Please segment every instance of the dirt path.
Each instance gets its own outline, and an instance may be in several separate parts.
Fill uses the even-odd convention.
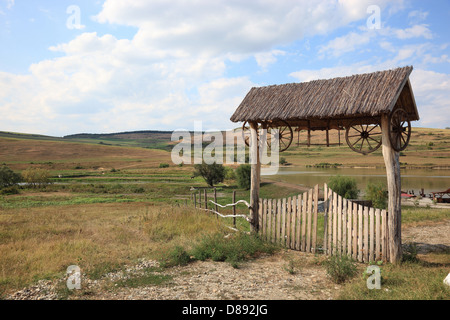
[[[125,273],[119,272],[106,275],[102,279],[93,281],[83,278],[82,283],[82,293],[69,296],[69,299],[126,300],[223,300],[231,299],[236,300],[327,300],[335,298],[339,294],[340,286],[334,283],[328,278],[324,267],[318,263],[325,257],[294,251],[284,250],[274,255],[262,257],[242,264],[238,269],[234,268],[227,262],[199,261],[180,267],[169,268],[154,274],[161,276],[169,276],[170,280],[160,285],[149,285],[132,288],[116,286],[114,284],[130,275],[135,276],[147,268],[158,266],[158,261],[142,261],[136,265],[128,267]],[[420,254],[426,254],[432,252],[448,252],[450,245],[450,219],[442,222],[430,225],[406,228],[402,230],[403,243],[407,244],[412,242],[416,243]],[[24,289],[11,295],[8,299],[26,300],[37,299],[57,299],[56,283],[49,281],[41,281],[35,286]]]

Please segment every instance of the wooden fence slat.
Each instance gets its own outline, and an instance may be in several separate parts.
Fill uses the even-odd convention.
[[[306,224],[307,214],[307,202],[308,194],[306,191],[303,195],[302,204],[302,251],[306,251],[306,228],[307,222]]]
[[[340,254],[342,253],[342,196],[339,196],[338,199],[337,222],[338,227],[337,238],[337,253]]]
[[[353,205],[353,221],[352,240],[352,258],[355,260],[357,260],[358,253],[357,244],[358,235],[357,231],[358,225],[358,206],[356,203],[352,203]]]
[[[278,199],[277,204],[277,217],[276,242],[279,243],[281,242],[281,230],[282,212],[282,204],[281,199]]]
[[[380,209],[376,209],[375,212],[375,228],[376,232],[375,249],[375,261],[377,261],[381,259],[381,245],[380,241],[381,233],[380,227],[381,229],[381,223],[380,218],[381,220],[380,214],[381,216],[381,211]]]
[[[263,233],[263,199],[260,198],[259,200],[258,211],[258,230],[261,230]]]
[[[296,224],[296,207],[297,197],[293,197],[290,201],[291,205],[291,229],[291,240],[290,247],[291,249],[295,249],[296,245],[295,243],[296,237],[295,238]]]
[[[344,197],[343,201],[342,216],[342,254],[346,255],[347,249],[347,205],[348,201]]]
[[[358,261],[363,262],[363,206],[359,205],[358,206]]]
[[[277,240],[277,211],[277,200],[273,199],[272,202],[272,241],[273,242],[275,243]]]
[[[388,258],[387,253],[388,248],[387,245],[387,215],[385,210],[383,210],[381,214],[382,218],[382,229],[381,227],[382,233],[381,245],[382,247],[382,259],[383,261],[387,261]]]
[[[208,209],[207,202],[207,189],[204,189],[204,205],[205,209]]]
[[[289,198],[291,197],[287,198],[286,207],[286,247],[290,248],[291,234],[291,198]]]
[[[312,239],[312,252],[314,253],[316,252],[317,240],[317,231],[318,211],[318,203],[319,189],[319,185],[314,186],[313,205],[313,220]]]
[[[337,221],[338,207],[337,209],[338,200],[339,196],[335,193],[333,196],[333,233],[332,238],[333,236],[332,249],[333,255],[336,254],[337,250]]]
[[[347,201],[347,251],[347,255],[351,257],[352,253],[352,203],[353,202]]]
[[[332,224],[333,218],[333,201],[335,194],[331,189],[328,189],[328,201],[329,205],[328,214],[328,252],[330,256],[332,253],[332,240],[333,222]]]
[[[365,262],[369,262],[369,209],[368,207],[364,207],[363,211],[364,219],[364,234],[363,243],[364,241],[363,248],[363,261]]]
[[[311,252],[311,238],[312,218],[312,209],[313,195],[313,191],[311,188],[308,193],[308,198],[307,217],[307,235],[306,252]]]
[[[375,210],[374,208],[370,208],[369,213],[369,261],[375,261],[374,256],[374,245],[375,247],[374,240],[374,222]]]
[[[298,195],[296,199],[297,199],[297,209],[296,214],[297,218],[296,227],[296,248],[297,250],[301,250],[301,226],[302,200],[302,195]]]
[[[281,239],[281,244],[283,245],[285,244],[286,228],[286,198],[283,198],[282,201],[282,211],[281,209],[282,215],[282,219],[281,224],[282,222],[281,229],[281,236],[280,241]]]
[[[324,187],[324,237],[323,244],[324,254],[328,255],[327,237],[328,239],[328,186],[325,182]]]

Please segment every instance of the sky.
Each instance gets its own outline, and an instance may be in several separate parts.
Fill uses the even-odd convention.
[[[31,133],[60,136],[78,133],[108,133],[141,130],[192,130],[200,121],[203,130],[227,130],[240,126],[228,120],[252,87],[316,80],[384,70],[411,65],[415,68],[410,78],[421,120],[412,126],[435,128],[450,128],[450,1],[446,0],[227,0],[89,0],[0,0],[0,131]]]

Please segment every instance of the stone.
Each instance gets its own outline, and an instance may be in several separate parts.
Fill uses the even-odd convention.
[[[450,272],[445,279],[443,281],[444,284],[450,287]]]

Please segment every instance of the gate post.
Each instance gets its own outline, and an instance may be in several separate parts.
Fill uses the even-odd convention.
[[[250,151],[251,173],[250,203],[251,209],[250,208],[251,230],[253,232],[257,232],[259,223],[258,218],[259,201],[260,179],[260,173],[261,167],[259,151],[258,134],[258,122],[250,122],[250,129],[251,133],[250,142]]]
[[[402,255],[401,232],[401,181],[399,157],[399,153],[394,150],[391,145],[389,135],[389,118],[388,114],[383,114],[381,119],[382,137],[382,151],[386,168],[388,191],[388,242],[389,258],[390,262],[395,263],[401,262]]]

